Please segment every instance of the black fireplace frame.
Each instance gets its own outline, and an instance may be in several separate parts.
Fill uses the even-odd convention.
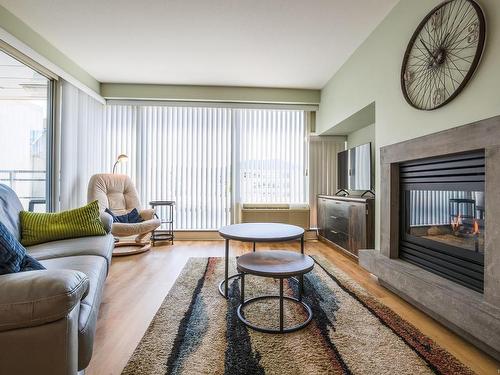
[[[399,164],[400,187],[400,221],[399,258],[481,293],[484,291],[484,253],[470,251],[451,245],[412,235],[408,233],[410,213],[409,200],[409,190],[458,190],[485,191],[485,150],[479,150],[470,152],[436,157],[406,162]]]

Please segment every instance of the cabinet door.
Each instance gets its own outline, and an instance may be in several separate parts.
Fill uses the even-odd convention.
[[[327,216],[326,212],[326,208],[328,200],[323,198],[318,198],[317,211],[317,220],[318,232],[322,237],[326,237],[327,220],[326,219]]]
[[[342,218],[349,219],[349,202],[337,200],[327,200],[327,207],[328,213],[338,218]]]
[[[351,242],[350,246],[350,250],[353,254],[358,255],[358,250],[361,249],[366,248],[366,205],[360,203],[358,204],[353,204],[351,207],[351,214],[350,227],[349,231]]]
[[[348,234],[338,231],[334,230],[336,229],[329,228],[327,232],[326,238],[332,242],[343,248],[347,250],[349,250],[350,244],[350,238]]]

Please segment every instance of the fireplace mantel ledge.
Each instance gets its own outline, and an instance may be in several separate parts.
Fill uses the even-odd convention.
[[[378,277],[381,284],[424,311],[435,319],[472,342],[498,359],[500,359],[500,308],[485,301],[482,294],[453,282],[400,259],[392,259],[383,255],[377,250],[359,250],[359,264],[371,273]]]

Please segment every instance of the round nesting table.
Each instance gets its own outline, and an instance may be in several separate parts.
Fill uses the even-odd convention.
[[[262,251],[249,253],[242,256],[237,259],[237,268],[240,273],[241,298],[240,304],[237,309],[238,318],[247,326],[258,331],[268,333],[284,333],[293,332],[305,327],[311,320],[313,315],[311,309],[306,303],[302,301],[303,285],[303,275],[311,271],[314,266],[314,262],[312,258],[306,255],[290,251],[276,250],[271,251]],[[267,328],[255,325],[246,320],[242,313],[243,307],[260,300],[266,299],[279,299],[279,329]],[[278,279],[280,280],[280,290],[279,295],[267,295],[251,298],[245,301],[245,275],[248,274],[263,277]],[[308,316],[304,322],[288,328],[284,328],[284,299],[301,304]],[[283,280],[289,278],[294,278],[298,277],[300,285],[298,298],[284,296],[283,289]]]
[[[300,227],[288,224],[272,223],[244,223],[240,224],[235,224],[223,227],[219,231],[220,236],[225,239],[225,278],[219,283],[219,292],[223,297],[228,298],[228,280],[233,278],[240,277],[240,273],[230,276],[228,275],[229,261],[229,244],[230,240],[235,240],[243,242],[253,242],[253,252],[255,252],[257,242],[282,242],[300,239],[301,243],[301,254],[304,254],[304,229]]]

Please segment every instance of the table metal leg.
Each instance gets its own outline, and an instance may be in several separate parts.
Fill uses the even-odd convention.
[[[253,252],[257,251],[256,250],[256,244],[257,243],[253,242]]]
[[[299,278],[299,294],[298,299],[301,303],[302,300],[302,297],[304,293],[304,275],[300,275]]]
[[[303,301],[291,296],[284,296],[284,278],[279,278],[280,286],[279,295],[274,294],[272,295],[266,295],[250,298],[245,301],[244,293],[245,283],[245,273],[239,273],[238,275],[241,279],[241,285],[240,303],[237,309],[237,315],[239,320],[248,327],[260,332],[281,334],[300,330],[309,324],[312,319],[313,315],[312,309]],[[243,308],[257,301],[271,300],[272,299],[278,299],[279,305],[279,328],[269,328],[253,324],[244,318]],[[307,318],[302,322],[291,327],[285,328],[284,321],[284,301],[285,299],[298,304],[304,308]],[[299,281],[299,277],[304,275],[298,275],[297,278]]]
[[[301,240],[301,253],[304,254],[304,235],[302,235]]]
[[[228,298],[228,277],[229,257],[229,239],[226,239],[225,244],[225,286],[224,284],[225,292],[225,298]]]
[[[241,289],[240,294],[241,299],[240,303],[243,304],[244,304],[245,300],[245,275],[246,274],[242,273],[240,279],[241,277],[240,284]]]
[[[283,289],[283,278],[281,278],[280,281],[280,296],[279,301],[280,305],[279,309],[280,309],[279,315],[280,313],[280,332],[283,332],[284,322],[284,308]]]

